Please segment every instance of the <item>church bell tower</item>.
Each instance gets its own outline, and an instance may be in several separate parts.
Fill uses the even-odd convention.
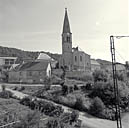
[[[68,20],[67,8],[65,8],[65,14],[63,27],[62,38],[62,56],[63,66],[67,68],[68,70],[72,70],[72,61],[73,63],[72,54],[72,34],[70,30],[69,19]]]

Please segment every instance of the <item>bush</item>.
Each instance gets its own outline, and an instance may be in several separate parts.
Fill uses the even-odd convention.
[[[125,73],[121,71],[122,72],[118,71],[117,70],[116,76],[119,81],[125,81],[126,75]]]
[[[32,98],[28,97],[25,97],[20,100],[20,104],[22,104],[28,106],[30,105]]]
[[[40,114],[36,111],[34,112],[28,112],[27,115],[24,116],[24,117],[20,119],[20,123],[19,123],[13,127],[16,128],[38,128],[39,126],[40,118]]]
[[[95,70],[93,73],[93,77],[95,82],[99,81],[103,81],[106,82],[108,78],[108,76],[106,72],[102,70]]]
[[[1,84],[2,91],[5,91],[6,90],[6,86],[3,84],[2,86]]]
[[[63,85],[62,87],[62,91],[63,95],[67,95],[68,93],[68,86],[67,85]]]
[[[13,94],[11,91],[9,91],[5,90],[5,91],[0,92],[0,98],[8,98],[6,99],[11,98],[12,98]]]
[[[18,88],[18,91],[22,91],[26,89],[25,88],[24,86],[20,86],[22,87]]]
[[[129,78],[129,70],[127,73],[127,77]]]
[[[104,110],[105,106],[101,99],[99,97],[95,97],[93,100],[91,105],[90,108],[89,112],[93,115],[98,117],[102,117]]]
[[[84,81],[92,81],[93,80],[93,76],[90,74],[85,74],[81,75],[71,76],[69,76],[66,78],[72,79]]]
[[[71,125],[73,122],[77,122],[77,121],[79,117],[79,112],[74,110],[73,112],[72,110],[70,123]]]
[[[87,111],[88,109],[88,105],[85,97],[78,96],[77,95],[75,104],[73,108],[81,111]]]

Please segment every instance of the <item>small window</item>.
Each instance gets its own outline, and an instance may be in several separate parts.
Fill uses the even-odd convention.
[[[22,73],[22,72],[20,72],[19,74],[21,77]]]
[[[30,76],[32,76],[32,72],[30,70],[29,75]]]
[[[77,60],[77,56],[75,56],[75,63]]]
[[[43,72],[39,71],[39,75],[42,75],[42,73]]]
[[[82,56],[80,56],[80,61],[82,61]]]

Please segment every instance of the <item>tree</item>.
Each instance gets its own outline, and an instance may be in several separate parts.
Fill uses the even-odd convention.
[[[125,64],[126,69],[129,70],[129,61],[126,61]]]
[[[101,117],[102,113],[103,114],[105,106],[101,99],[99,97],[95,97],[92,102],[91,106],[90,107],[90,113],[96,116]]]

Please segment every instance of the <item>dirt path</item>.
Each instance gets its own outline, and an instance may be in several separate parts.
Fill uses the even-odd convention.
[[[82,120],[82,127],[85,128],[118,128],[116,127],[116,123],[117,122],[108,120],[97,118],[95,118],[86,113],[80,112],[79,115],[79,119]],[[123,116],[122,120],[123,128],[129,128],[129,122],[128,124],[129,120],[129,113],[128,113],[124,116]],[[7,90],[11,91],[14,95],[15,96],[21,99],[26,96],[29,96],[26,94],[24,94],[20,92],[12,90],[7,88]],[[61,105],[63,108],[65,112],[71,111],[71,108]],[[57,104],[51,101],[48,102],[50,102],[54,103],[55,105],[59,105],[61,104]],[[45,99],[39,99],[38,97],[38,100],[43,100]],[[45,100],[46,101],[47,101],[49,100]]]

